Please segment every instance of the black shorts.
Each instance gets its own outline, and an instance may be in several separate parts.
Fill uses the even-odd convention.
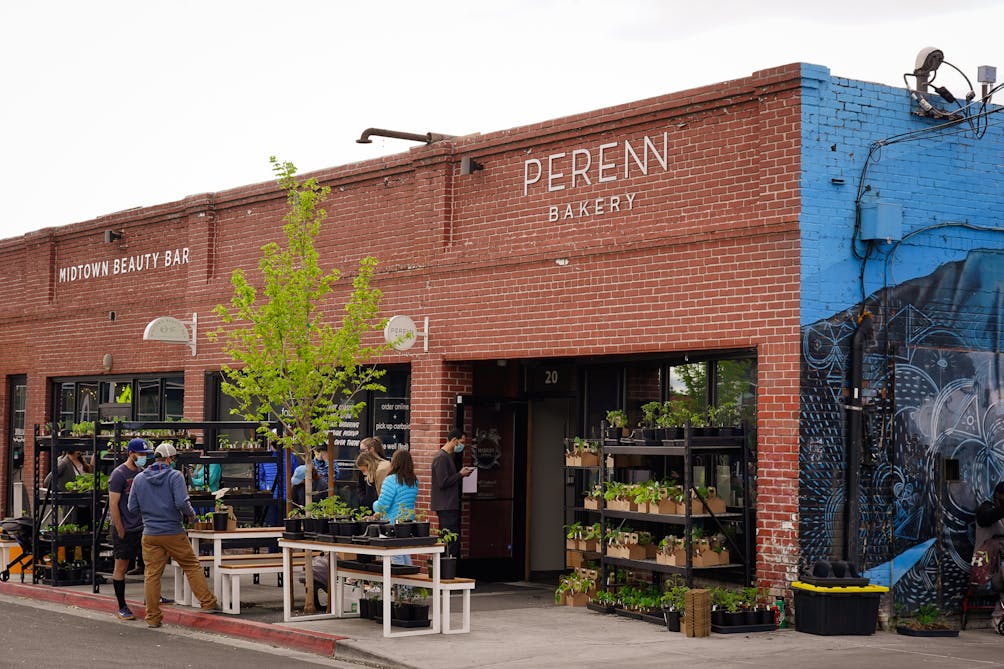
[[[127,531],[124,537],[119,537],[118,532],[112,528],[110,532],[112,541],[113,551],[113,557],[117,560],[132,560],[138,558],[142,552],[141,544],[142,534],[142,530],[139,530],[131,532]]]

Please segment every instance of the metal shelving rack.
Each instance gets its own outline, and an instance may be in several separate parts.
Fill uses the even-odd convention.
[[[612,473],[606,467],[606,455],[637,455],[662,459],[664,476],[670,457],[682,463],[685,506],[686,513],[673,515],[607,510],[605,501],[601,500],[600,517],[605,528],[607,519],[612,518],[684,527],[687,566],[663,565],[651,560],[636,560],[608,557],[605,543],[602,547],[602,583],[607,581],[607,565],[659,573],[683,574],[688,584],[693,585],[694,571],[710,573],[742,569],[744,583],[749,586],[753,580],[753,549],[750,477],[750,459],[746,433],[734,436],[693,436],[692,429],[688,426],[682,439],[664,441],[662,446],[619,443],[614,445],[605,441],[601,450],[600,465],[600,478],[604,481],[619,468],[615,466]],[[694,456],[701,454],[728,453],[740,453],[744,496],[742,508],[722,514],[693,514],[693,495],[699,495],[693,481]],[[728,535],[730,555],[740,559],[729,564],[709,567],[693,567],[692,562],[692,530],[695,522],[715,524],[723,533],[726,523],[741,523],[744,547],[737,546]]]

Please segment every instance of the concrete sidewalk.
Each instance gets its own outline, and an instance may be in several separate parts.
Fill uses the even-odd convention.
[[[752,634],[715,634],[706,638],[689,638],[653,624],[553,605],[550,589],[532,584],[480,584],[472,596],[472,630],[470,634],[417,636],[384,640],[381,627],[372,621],[353,619],[282,623],[282,594],[274,576],[263,576],[261,585],[242,584],[242,615],[234,616],[202,614],[198,609],[176,606],[165,607],[165,624],[184,626],[376,667],[427,669],[506,668],[660,667],[673,666],[728,668],[809,665],[816,669],[845,669],[871,665],[889,669],[917,669],[921,667],[1004,667],[1004,639],[990,630],[986,619],[978,618],[957,638],[914,638],[881,631],[871,636],[821,637],[789,630]],[[116,607],[110,583],[102,585],[100,594],[91,593],[91,586],[53,587],[12,582],[0,583],[0,594],[38,601],[62,602],[65,606],[107,611],[112,617]],[[126,595],[138,617],[142,610],[142,577],[128,577]],[[172,583],[165,572],[164,593],[172,592]],[[143,620],[121,624],[144,626]],[[461,601],[455,597],[454,612]]]

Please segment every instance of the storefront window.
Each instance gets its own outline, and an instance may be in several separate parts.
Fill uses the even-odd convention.
[[[138,379],[125,377],[115,379],[58,381],[54,385],[54,401],[56,420],[68,429],[75,423],[86,421],[96,421],[99,416],[99,404],[104,403],[120,404],[129,402],[133,408],[131,419],[149,421],[182,418],[184,402],[184,376]],[[131,399],[128,393],[123,397],[123,390],[134,388]]]
[[[159,380],[140,380],[136,385],[137,390],[136,419],[140,421],[156,421],[161,419],[161,388]]]
[[[670,402],[683,408],[695,420],[708,418],[710,413],[734,425],[746,424],[750,430],[755,427],[756,401],[756,361],[752,358],[713,359],[675,363],[667,361],[641,360],[587,367],[583,373],[584,421],[580,434],[597,437],[594,433],[610,409],[625,409],[628,414],[628,427],[637,427],[643,419],[642,406],[652,402]]]
[[[184,377],[164,378],[164,420],[179,420],[183,418],[184,414]]]

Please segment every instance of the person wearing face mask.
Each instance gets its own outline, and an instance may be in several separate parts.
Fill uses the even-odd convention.
[[[205,612],[215,612],[219,610],[217,598],[207,584],[203,571],[188,539],[183,523],[194,520],[196,514],[191,504],[183,474],[172,467],[177,457],[177,449],[169,442],[163,442],[154,450],[155,460],[136,476],[130,493],[128,507],[130,511],[142,513],[144,527],[141,542],[146,567],[144,585],[146,605],[146,621],[149,628],[162,627],[161,596],[161,579],[168,557],[180,566],[189,582],[193,594]]]
[[[109,477],[109,509],[111,520],[109,531],[113,549],[114,567],[112,583],[118,604],[117,617],[121,620],[135,620],[135,616],[126,603],[125,598],[125,578],[130,562],[140,559],[143,524],[141,515],[128,510],[128,500],[134,478],[140,473],[152,451],[148,442],[141,438],[135,438],[129,442],[126,451],[127,457],[124,463],[115,468]]]
[[[461,430],[455,428],[448,433],[446,441],[432,461],[430,508],[437,513],[440,529],[446,528],[460,536],[460,490],[462,478],[468,476],[474,471],[473,467],[464,466],[458,472],[453,455],[463,452],[466,434]],[[450,557],[459,557],[459,540],[449,544]]]

